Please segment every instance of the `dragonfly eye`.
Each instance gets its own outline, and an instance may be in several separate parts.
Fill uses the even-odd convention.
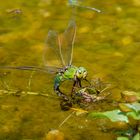
[[[81,74],[83,72],[80,71],[77,73]]]
[[[85,68],[81,67],[79,67],[76,74],[77,78],[81,78],[79,79],[84,78],[87,76],[87,72]]]

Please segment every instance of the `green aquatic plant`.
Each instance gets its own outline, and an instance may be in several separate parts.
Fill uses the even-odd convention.
[[[135,102],[130,104],[126,103],[125,105],[133,111],[133,112],[140,113],[140,103]]]
[[[131,138],[123,136],[117,137],[117,140],[140,140],[140,133],[135,134],[132,138]]]
[[[128,103],[124,103],[120,105],[120,109],[112,110],[113,111],[99,112],[93,112],[89,113],[89,117],[94,118],[107,118],[111,120],[113,122],[122,121],[128,123],[129,121],[128,117],[130,117],[134,119],[135,120],[140,120],[140,103],[134,103],[136,102],[129,104]]]
[[[110,111],[102,112],[91,112],[87,115],[91,118],[107,118],[112,122],[124,122],[129,126],[128,129],[129,130],[122,131],[121,129],[121,134],[118,130],[118,134],[122,135],[118,137],[117,136],[117,140],[138,140],[140,139],[139,126],[137,121],[139,121],[140,119],[140,103],[135,103],[135,102],[130,104],[126,103],[121,104],[120,109]],[[131,122],[129,118],[133,119],[137,123],[136,127],[133,127],[133,123],[132,125]]]
[[[88,117],[89,116],[91,118],[107,118],[111,120],[112,122],[116,122],[120,121],[128,123],[129,121],[128,122],[128,117],[122,112],[118,109],[117,110],[102,112],[93,112],[89,113]]]
[[[133,138],[132,140],[140,140],[140,133],[137,133]]]
[[[127,137],[118,137],[117,140],[129,140],[129,138]]]
[[[127,116],[133,118],[135,120],[140,120],[140,103],[135,102],[133,103],[121,103],[119,106],[122,111],[126,113]]]
[[[128,112],[127,115],[127,116],[131,117],[135,120],[140,120],[140,113],[137,113],[133,111],[132,112]]]

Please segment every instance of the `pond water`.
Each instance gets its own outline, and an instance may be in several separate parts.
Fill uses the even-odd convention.
[[[108,98],[118,101],[120,98],[120,93],[125,90],[140,91],[140,72],[139,74],[140,69],[139,65],[140,59],[139,51],[140,47],[140,33],[140,4],[139,0],[129,0],[99,1],[95,0],[91,1],[81,1],[82,4],[88,6],[100,9],[103,12],[99,13],[82,8],[73,8],[67,5],[67,1],[41,0],[32,0],[28,1],[24,0],[7,0],[5,1],[1,1],[0,8],[0,66],[43,66],[42,56],[48,31],[51,29],[56,30],[61,33],[65,30],[70,20],[73,19],[76,21],[77,29],[76,39],[74,44],[73,65],[80,66],[84,66],[88,71],[88,80],[100,78],[105,82],[110,83],[113,87],[111,96]],[[71,110],[66,112],[61,110],[59,104],[59,100],[53,90],[53,82],[54,74],[17,70],[2,70],[0,72],[0,90],[11,90],[26,91],[41,92],[48,95],[47,97],[30,95],[22,96],[14,96],[6,94],[5,96],[0,95],[0,139],[3,140],[42,140],[50,129],[58,129],[63,132],[66,140],[99,140],[103,138],[106,140],[114,140],[117,136],[111,131],[106,130],[105,125],[103,120],[91,120],[86,117],[86,115],[78,116],[74,115]],[[114,103],[101,103],[95,104],[92,110],[99,111],[110,110],[115,107]],[[71,113],[72,115],[60,128],[59,126]]]

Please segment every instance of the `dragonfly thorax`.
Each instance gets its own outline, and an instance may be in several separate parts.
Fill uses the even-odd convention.
[[[76,72],[76,77],[79,79],[85,79],[87,75],[87,70],[83,67],[79,67]]]

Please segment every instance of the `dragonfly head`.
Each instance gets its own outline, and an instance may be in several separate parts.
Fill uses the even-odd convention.
[[[85,79],[87,75],[87,70],[83,67],[79,67],[77,71],[76,72],[76,77],[79,79]]]

